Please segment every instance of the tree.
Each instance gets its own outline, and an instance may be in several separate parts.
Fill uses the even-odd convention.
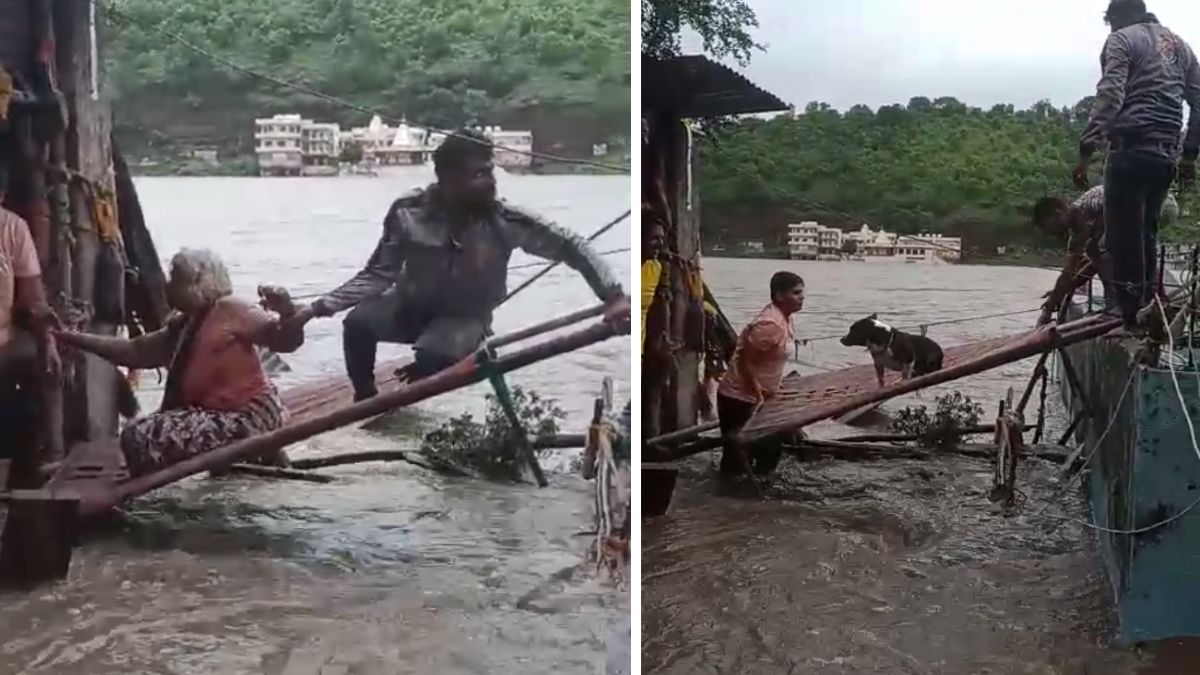
[[[703,41],[704,51],[718,58],[729,56],[745,66],[753,51],[763,49],[751,37],[750,30],[758,27],[756,14],[745,0],[641,0],[642,18],[642,53],[653,58],[663,58],[680,54],[681,31],[686,26],[697,32]]]
[[[997,246],[1038,248],[1062,245],[1044,237],[1030,225],[1030,209],[1035,200],[1047,194],[1076,195],[1070,177],[1083,122],[1045,102],[1023,111],[1003,103],[985,111],[946,97],[935,99],[917,96],[906,105],[886,106],[872,113],[866,106],[854,106],[844,115],[818,102],[807,104],[802,115],[726,122],[700,141],[702,160],[697,180],[705,203],[705,238],[769,240],[790,222],[813,220],[855,230],[864,223],[902,233],[937,231],[964,237],[967,250],[994,252]],[[1193,211],[1189,199],[1180,204],[1193,215],[1180,217],[1180,225],[1165,230],[1168,239],[1186,236],[1183,223],[1200,221],[1200,202]]]
[[[857,254],[857,241],[852,239],[846,239],[842,241],[841,250],[842,253],[850,256]]]
[[[628,0],[561,0],[549,11],[541,0],[478,0],[472,3],[431,3],[408,0],[123,0],[105,15],[105,73],[114,90],[121,139],[149,143],[149,130],[170,135],[205,135],[208,142],[234,144],[253,118],[290,111],[354,126],[367,122],[363,113],[235,70],[162,35],[164,28],[216,55],[265,75],[294,82],[419,125],[451,127],[476,119],[506,126],[531,125],[536,120],[573,138],[584,128],[592,138],[580,140],[581,149],[615,133],[628,134],[630,109],[630,16]]]

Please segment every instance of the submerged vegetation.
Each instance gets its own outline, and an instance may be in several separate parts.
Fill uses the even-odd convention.
[[[935,410],[931,413],[925,405],[907,407],[899,411],[889,427],[898,433],[916,436],[919,443],[933,447],[953,446],[961,437],[963,431],[979,424],[984,411],[981,405],[959,391],[939,395],[935,400]]]
[[[253,151],[253,119],[281,112],[299,112],[348,125],[365,125],[367,116],[231,69],[182,44],[176,37],[255,71],[298,83],[414,123],[448,128],[470,122],[529,127],[545,140],[573,141],[590,152],[592,142],[608,142],[611,148],[628,137],[630,108],[630,11],[626,0],[567,0],[551,4],[530,0],[481,0],[471,3],[428,3],[400,0],[122,0],[108,17],[106,39],[107,75],[115,93],[116,122],[121,139],[137,149],[183,143],[209,142],[231,153]]]
[[[481,424],[471,414],[464,414],[449,420],[426,435],[422,442],[421,453],[434,462],[469,471],[490,479],[502,481],[516,481],[521,479],[526,464],[518,443],[513,442],[514,430],[494,393],[487,396],[487,412]],[[536,393],[513,385],[512,394],[515,409],[524,431],[533,439],[550,439],[559,432],[559,424],[567,416],[553,399],[543,398]]]

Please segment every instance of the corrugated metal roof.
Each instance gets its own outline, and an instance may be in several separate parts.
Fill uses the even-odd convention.
[[[669,110],[683,118],[698,118],[782,111],[790,108],[783,100],[759,87],[737,72],[702,55],[689,55],[660,60],[643,57],[642,82],[642,109]]]

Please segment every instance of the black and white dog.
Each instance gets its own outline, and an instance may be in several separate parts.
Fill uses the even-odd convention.
[[[900,371],[904,380],[941,370],[943,362],[943,352],[938,344],[926,336],[909,334],[893,328],[878,320],[876,313],[852,324],[848,332],[840,341],[845,346],[862,346],[867,348],[873,358],[879,384],[883,388],[885,369]]]

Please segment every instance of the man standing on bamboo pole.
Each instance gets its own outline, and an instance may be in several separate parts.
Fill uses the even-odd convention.
[[[1102,76],[1097,86],[1096,101],[1080,143],[1080,156],[1074,171],[1075,184],[1081,189],[1088,188],[1088,169],[1094,153],[1107,143],[1108,151],[1104,182],[1105,244],[1110,257],[1117,310],[1124,322],[1122,334],[1136,333],[1138,311],[1153,300],[1159,212],[1177,172],[1182,187],[1194,182],[1196,157],[1200,150],[1200,65],[1191,47],[1148,13],[1144,0],[1111,0],[1104,18],[1112,29],[1101,56]],[[1180,162],[1180,134],[1185,100],[1191,109]]]
[[[382,236],[364,269],[344,284],[299,311],[295,319],[303,324],[315,317],[328,317],[353,307],[342,323],[345,363],[358,402],[377,395],[374,372],[378,342],[413,344],[415,360],[403,373],[410,381],[431,375],[474,353],[490,332],[493,312],[505,300],[508,261],[514,249],[568,265],[580,273],[601,300],[610,304],[624,297],[623,288],[610,269],[579,236],[497,198],[492,143],[485,134],[467,129],[449,136],[433,154],[437,183],[396,200],[385,217]]]

